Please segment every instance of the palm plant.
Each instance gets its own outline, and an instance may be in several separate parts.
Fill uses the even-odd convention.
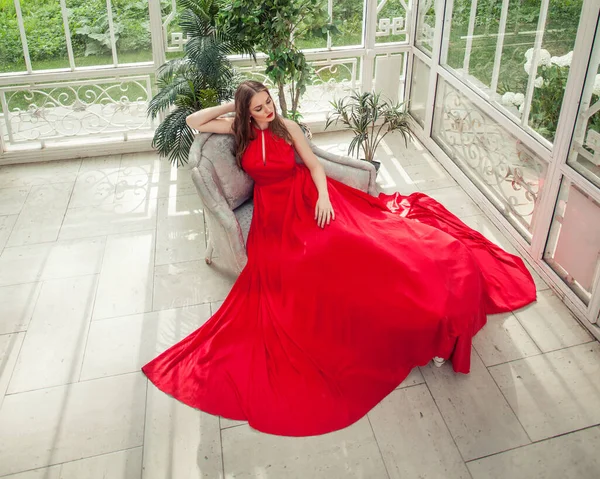
[[[353,132],[354,136],[348,148],[348,154],[358,156],[362,148],[365,161],[374,162],[375,153],[379,144],[387,134],[396,131],[401,133],[406,144],[411,135],[409,127],[409,116],[403,103],[393,103],[383,98],[380,93],[369,92],[361,93],[354,90],[350,96],[340,99],[334,99],[330,103],[334,111],[329,113],[325,127],[326,130],[331,124],[341,123]]]
[[[241,80],[226,56],[235,53],[247,54],[255,58],[254,48],[245,41],[239,39],[226,28],[216,26],[216,19],[219,11],[218,0],[179,0],[177,4],[184,8],[180,16],[179,26],[188,39],[184,49],[184,57],[168,61],[159,69],[157,77],[158,92],[149,103],[148,112],[152,119],[164,112],[169,112],[155,132],[152,144],[161,157],[167,157],[170,162],[179,166],[187,162],[190,149],[194,140],[194,132],[186,123],[186,117],[195,111],[222,103],[232,99],[236,88]]]

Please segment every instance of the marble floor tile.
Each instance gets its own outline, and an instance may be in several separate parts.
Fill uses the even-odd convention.
[[[3,459],[0,463],[0,476],[24,471],[141,446],[143,441],[146,381],[141,372],[6,396],[0,411],[0,449],[3,453]]]
[[[229,273],[220,269],[215,265],[209,266],[203,261],[192,261],[180,263],[156,266],[155,271],[154,300],[154,310],[169,309],[184,306],[223,300],[229,292],[236,278]]]
[[[174,169],[175,169],[167,159],[159,158],[158,154],[154,151],[145,151],[143,152],[123,154],[121,157],[119,172],[121,176],[133,176],[145,174],[151,174],[157,171],[164,172],[169,172]]]
[[[544,352],[555,350],[591,341],[592,337],[579,323],[560,299],[550,290],[538,292],[537,301],[534,303],[514,312],[520,323],[539,348]]]
[[[31,187],[21,187],[19,188],[0,188],[0,216],[19,214],[25,203]]]
[[[0,188],[19,187],[69,182],[74,182],[76,178],[81,164],[81,160],[77,159],[75,160],[61,160],[38,163],[30,163],[2,166],[0,166]]]
[[[423,384],[425,381],[419,367],[415,367],[398,387],[398,389],[418,385]]]
[[[17,285],[0,287],[0,334],[26,331],[31,319],[39,294],[41,287],[41,283],[27,283]]]
[[[101,267],[106,241],[105,237],[90,238],[62,241],[33,245],[5,248],[0,257],[0,286],[13,285],[23,283],[29,283],[44,280],[86,275],[99,273]]]
[[[223,479],[223,468],[219,427],[219,418],[184,405],[149,384],[146,411],[146,423],[144,439],[144,479],[162,479],[166,478],[189,479]]]
[[[452,213],[462,219],[471,216],[481,215],[482,213],[480,209],[470,197],[458,186],[453,186],[449,187],[443,188],[433,190],[428,194],[443,205],[447,209]]]
[[[121,173],[116,184],[115,197],[115,201],[121,202],[136,201],[144,201],[149,199],[164,198],[188,195],[197,195],[197,191],[193,183],[190,171],[183,169],[174,169],[167,171],[156,170],[151,173],[128,175]]]
[[[263,478],[267,477],[291,479],[374,478],[387,478],[387,473],[372,430],[366,417],[344,430],[320,436],[298,438],[282,437],[262,434],[245,425],[223,429],[222,434],[223,459],[226,478]]]
[[[157,239],[155,264],[160,265],[205,259],[206,242],[201,202],[197,194],[158,199]]]
[[[514,413],[477,354],[472,354],[471,371],[468,375],[457,374],[452,369],[451,364],[447,363],[439,369],[431,364],[421,369],[425,380],[463,457],[467,461],[531,443]]]
[[[31,190],[8,239],[7,246],[15,246],[55,241],[58,236],[72,191],[74,183],[58,183],[33,186]]]
[[[226,429],[232,427],[236,427],[242,425],[247,424],[247,421],[235,420],[229,419],[222,417],[220,417],[220,428],[222,429]]]
[[[6,216],[0,216],[0,255],[9,239],[11,233],[18,218],[18,215],[10,215]]]
[[[490,366],[542,353],[512,313],[505,314],[494,315],[488,316],[488,322],[480,332],[473,338],[473,345],[486,366]]]
[[[140,370],[142,366],[167,349],[200,327],[210,316],[210,309],[208,304],[204,304],[169,310],[159,311],[129,316],[93,321],[90,328],[81,375],[82,380],[133,372]]]
[[[82,159],[80,168],[77,175],[80,177],[85,174],[91,172],[95,172],[104,174],[119,173],[121,162],[121,154],[114,154],[116,155],[111,155],[87,158]]]
[[[509,240],[487,217],[482,214],[463,218],[463,222],[473,229],[479,232],[489,240],[509,253],[518,255],[517,249],[513,246]]]
[[[600,424],[600,343],[592,342],[520,360],[490,368],[490,372],[525,429],[532,440],[536,441],[595,425]]]
[[[140,479],[142,472],[142,447],[137,447],[125,450],[64,463],[59,465],[42,468],[7,476],[3,476],[3,479]]]
[[[561,436],[489,457],[467,463],[473,479],[590,479],[600,477],[600,427],[594,427],[588,429]]]
[[[218,301],[210,303],[211,313],[213,315],[220,309],[223,304],[223,302],[225,301],[221,300],[219,301]]]
[[[75,208],[90,206],[95,206],[114,203],[115,197],[115,192],[118,176],[118,170],[111,171],[93,170],[93,169],[82,173],[80,172],[75,183],[73,191],[68,207]]]
[[[100,276],[93,318],[98,319],[128,315],[152,311],[152,301],[154,274],[155,234],[151,231],[140,232],[107,236],[106,248]]]
[[[77,208],[68,208],[59,235],[59,239],[68,239],[90,237],[131,232],[154,230],[156,226],[156,218],[157,200],[152,200],[106,204]]]
[[[12,334],[6,334],[0,335],[0,410],[18,357],[21,350],[23,341],[25,337],[25,333],[16,333]]]
[[[286,438],[257,433],[245,422],[216,417],[188,407],[156,389],[140,371],[141,366],[203,324],[221,306],[236,278],[217,264],[210,267],[204,263],[205,237],[202,206],[187,167],[174,168],[153,151],[130,154],[0,167],[0,477],[12,479],[283,479],[410,478],[561,479],[600,477],[597,452],[600,442],[600,346],[574,318],[529,264],[539,295],[539,302],[512,314],[489,318],[488,324],[474,339],[473,371],[467,376],[453,373],[450,362],[439,369],[429,365],[416,369],[364,419],[344,430],[310,438]],[[505,233],[491,222],[422,144],[412,138],[406,146],[400,134],[391,134],[381,143],[376,156],[383,162],[376,181],[386,191],[424,191],[502,248],[517,253]],[[314,135],[314,142],[331,152],[345,155],[353,133],[345,131]]]
[[[422,384],[417,386],[394,391],[369,413],[369,418],[388,471],[390,479],[418,478],[427,477],[435,478],[470,479],[469,473],[436,405],[426,385]]]
[[[411,166],[403,167],[402,177],[408,185],[413,187],[416,191],[428,193],[433,190],[448,187],[455,186],[456,182],[439,163],[427,163]]]
[[[53,280],[44,282],[13,373],[8,392],[13,393],[62,385],[78,381],[87,338],[89,325],[97,284],[97,275]]]

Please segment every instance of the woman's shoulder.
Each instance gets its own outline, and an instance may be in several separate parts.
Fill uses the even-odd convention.
[[[299,131],[301,131],[300,127],[296,121],[287,118],[283,118],[283,122],[285,126],[291,135],[292,134],[296,133]]]

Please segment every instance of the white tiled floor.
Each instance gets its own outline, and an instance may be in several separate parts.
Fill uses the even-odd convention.
[[[186,169],[175,170],[149,153],[80,160],[0,167],[0,477],[15,479],[137,479],[256,478],[267,479],[508,478],[600,478],[600,347],[536,274],[539,301],[523,310],[493,317],[474,341],[471,375],[455,375],[449,365],[417,369],[369,415],[345,430],[315,438],[282,438],[256,433],[246,423],[214,417],[184,406],[150,386],[138,368],[204,323],[219,306],[235,280],[226,271],[204,264],[205,235],[201,205]],[[378,179],[385,191],[425,191],[497,244],[513,252],[511,244],[422,146],[412,142],[406,150],[398,139],[388,137],[380,151],[384,163]],[[315,143],[337,153],[344,153],[349,136],[331,133],[315,136]]]

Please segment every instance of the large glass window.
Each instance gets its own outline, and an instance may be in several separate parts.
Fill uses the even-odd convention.
[[[587,78],[581,98],[577,120],[569,157],[568,164],[591,182],[600,188],[600,35],[600,23],[596,31],[596,42],[588,68]]]
[[[407,42],[407,13],[409,6],[410,0],[378,0],[377,13],[377,24],[376,43],[403,42]]]
[[[544,259],[551,267],[586,305],[590,301],[594,284],[600,271],[600,205],[567,179],[563,178],[549,237],[544,253]]]
[[[418,57],[414,56],[409,107],[409,112],[422,127],[425,121],[425,114],[428,96],[430,69],[425,63],[421,61]]]
[[[363,41],[363,28],[364,0],[330,0],[333,2],[332,11],[332,20],[339,32],[331,36],[331,43],[333,47],[358,45],[362,45]]]
[[[505,110],[513,119],[525,127],[529,126],[549,141],[553,143],[556,130],[578,26],[583,0],[523,0],[515,2],[507,0],[456,0],[452,3],[451,20],[444,35],[444,43],[442,51],[442,63],[461,79],[478,89],[498,107]]]
[[[152,60],[148,4],[146,0],[65,0],[64,9],[61,1],[29,0],[21,0],[18,4],[22,18],[28,52],[33,70],[44,70],[71,67],[67,48],[71,46],[75,67],[111,64],[116,63],[131,63]],[[25,56],[18,21],[17,3],[7,0],[0,3],[0,72],[19,71],[26,71]],[[116,47],[113,55],[113,39]]]
[[[416,46],[430,56],[433,50],[434,30],[435,30],[436,16],[435,8],[438,3],[436,0],[419,0],[418,5],[418,13],[416,37]]]
[[[333,33],[325,36],[321,33],[308,29],[298,37],[296,41],[298,46],[303,49],[307,49],[348,46],[362,45],[363,37],[363,26],[364,0],[322,0],[323,8],[326,9],[331,21],[338,30]]]

